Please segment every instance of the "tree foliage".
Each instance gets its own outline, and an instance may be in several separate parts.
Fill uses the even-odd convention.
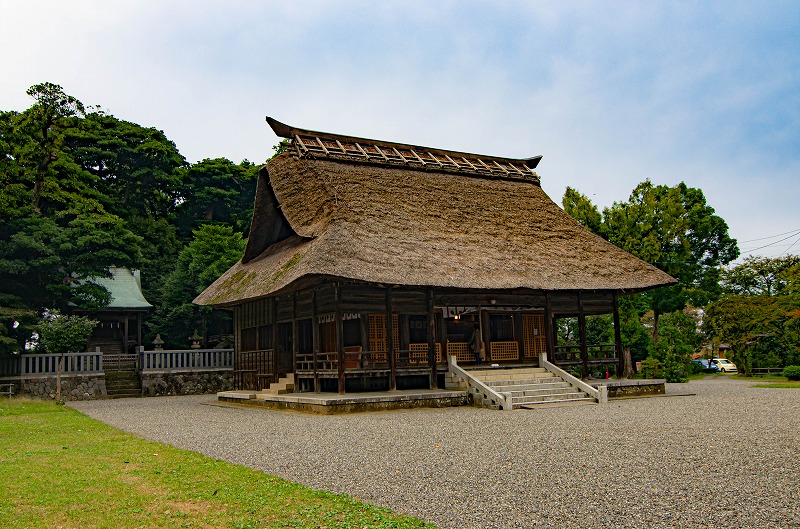
[[[708,337],[729,345],[731,349],[730,355],[741,371],[749,375],[754,367],[781,367],[800,362],[800,256],[789,255],[779,258],[748,258],[741,264],[722,271],[726,295],[707,306],[704,330]]]
[[[57,311],[54,311],[45,315],[37,327],[40,345],[46,352],[56,354],[76,353],[84,351],[89,338],[97,322],[84,316],[64,315]]]
[[[166,287],[181,253],[193,239],[193,231],[210,222],[231,229],[240,238],[248,232],[257,178],[257,166],[247,161],[237,164],[221,157],[189,164],[162,131],[120,119],[92,106],[86,106],[53,83],[34,85],[27,93],[34,99],[30,108],[22,112],[0,112],[0,212],[4,221],[0,225],[0,352],[19,351],[34,330],[39,317],[49,309],[67,310],[71,305],[97,309],[108,303],[108,291],[86,279],[107,276],[110,266],[141,268],[144,296],[158,308],[176,300],[187,314],[174,313],[173,318],[185,318],[177,327],[193,327],[198,315],[186,306],[195,295],[174,296],[176,280]],[[222,271],[194,268],[185,274],[195,290],[194,280]],[[145,328],[156,329],[154,314],[145,316]],[[182,329],[174,338],[181,341],[187,336]]]
[[[197,329],[203,336],[210,329],[218,329],[224,321],[229,319],[227,313],[192,304],[192,300],[236,262],[240,259],[244,250],[245,242],[240,233],[234,231],[232,227],[208,224],[194,231],[194,240],[180,252],[174,269],[170,274],[164,284],[164,294],[153,318],[151,334],[160,333],[168,346],[179,347],[187,347],[190,335]]]
[[[102,306],[108,302],[108,292],[86,278],[107,276],[110,266],[132,267],[138,264],[140,239],[128,228],[123,220],[106,209],[103,195],[97,190],[95,177],[80,166],[65,147],[66,131],[74,119],[82,119],[84,106],[73,97],[66,95],[58,85],[45,83],[31,88],[28,92],[35,100],[31,108],[21,113],[3,112],[0,117],[0,207],[4,220],[0,228],[0,300],[5,314],[11,309],[24,307],[26,316],[20,319],[5,317],[2,344],[5,349],[19,349],[32,331],[31,320],[47,308],[66,308],[71,304],[88,307]]]

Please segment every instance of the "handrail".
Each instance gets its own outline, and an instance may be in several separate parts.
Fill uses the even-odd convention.
[[[103,366],[102,353],[96,351],[90,352],[55,354],[50,353],[40,354],[19,354],[19,375],[24,377],[34,375],[40,376],[45,375],[50,376],[58,374],[58,363],[62,360],[61,375],[76,375],[99,374],[103,373]]]
[[[457,364],[457,357],[454,355],[448,355],[448,364],[450,372],[462,379],[473,390],[474,395],[481,396],[481,401],[484,402],[488,400],[493,404],[498,405],[502,411],[510,411],[513,409],[511,393],[501,393],[496,391],[471,375]]]
[[[233,369],[234,360],[233,355],[233,349],[190,349],[182,350],[141,351],[141,372],[167,370],[171,371],[202,370],[226,370]]]
[[[607,403],[607,386],[601,385],[596,388],[574,376],[548,361],[546,352],[541,352],[539,359],[539,366],[556,375],[572,385],[579,388],[589,395],[596,399],[598,403]]]

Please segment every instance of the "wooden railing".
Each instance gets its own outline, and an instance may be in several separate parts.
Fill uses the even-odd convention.
[[[61,371],[62,375],[78,375],[99,374],[103,373],[103,356],[101,352],[86,352],[82,353],[64,353]],[[21,354],[19,358],[19,368],[18,375],[23,377],[36,376],[49,376],[57,374],[59,361],[62,355],[58,354]]]
[[[205,370],[209,371],[224,370],[231,370],[234,366],[234,356],[233,349],[191,349],[187,350],[145,351],[141,353],[141,372],[156,371],[188,371]]]
[[[344,363],[345,371],[356,371],[360,373],[375,371],[388,371],[390,367],[386,352],[380,352],[344,350]],[[325,373],[338,372],[338,352],[320,352],[315,355],[311,353],[298,354],[296,357],[297,371],[303,373],[310,373],[316,370],[319,373]],[[425,367],[429,365],[428,358],[427,343],[423,352],[419,346],[408,350],[395,350],[395,368],[400,369],[409,369]],[[441,347],[436,343],[435,359],[437,363],[441,357]],[[316,355],[316,365],[314,360]]]
[[[277,381],[277,374],[275,368],[275,359],[272,348],[268,350],[263,350],[240,352],[235,356],[234,373],[234,382],[236,389],[260,390],[268,388],[271,383]]]
[[[139,354],[124,354],[120,353],[118,354],[103,354],[103,366],[105,371],[134,371],[138,369]]]
[[[587,346],[588,360],[589,364],[598,365],[615,363],[617,359],[615,344],[597,344]],[[581,347],[578,345],[568,345],[564,346],[555,346],[554,357],[558,365],[575,365],[583,363],[581,356]]]

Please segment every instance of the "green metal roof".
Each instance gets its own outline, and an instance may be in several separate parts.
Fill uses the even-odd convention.
[[[112,273],[112,278],[93,278],[92,281],[104,287],[110,292],[111,296],[109,304],[102,310],[119,309],[149,309],[153,306],[144,298],[141,287],[140,271],[131,269],[112,267],[108,270]]]

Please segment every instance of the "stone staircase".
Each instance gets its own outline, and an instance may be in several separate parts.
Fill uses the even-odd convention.
[[[107,397],[113,399],[121,398],[142,397],[142,392],[141,381],[137,371],[105,371],[105,377],[106,391]]]
[[[511,395],[512,409],[531,409],[547,407],[596,403],[596,399],[552,373],[542,368],[525,367],[509,369],[470,369],[468,373],[498,393]]]
[[[294,392],[294,373],[289,373],[276,382],[270,384],[269,388],[262,390],[262,393],[272,395],[278,395],[292,393]]]

